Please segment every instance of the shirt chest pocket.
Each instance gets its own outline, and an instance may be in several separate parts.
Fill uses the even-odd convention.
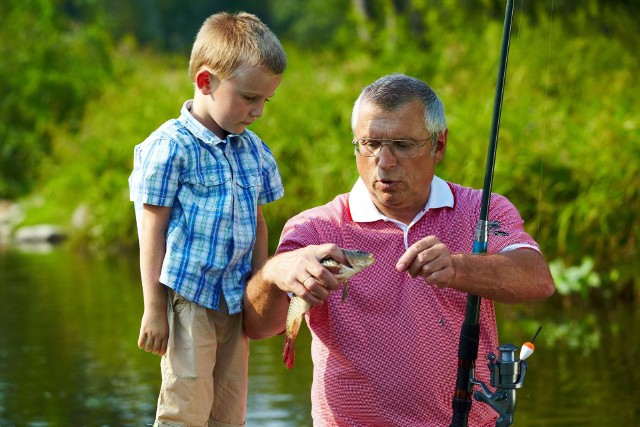
[[[222,167],[213,167],[197,172],[191,173],[185,176],[183,180],[183,188],[185,201],[197,205],[198,207],[207,211],[227,211],[231,208],[232,196],[230,185],[231,175],[230,171]],[[188,208],[184,202],[182,208]]]
[[[236,193],[236,199],[238,202],[240,209],[245,212],[255,212],[260,186],[260,177],[258,169],[249,169],[236,172],[234,190]]]

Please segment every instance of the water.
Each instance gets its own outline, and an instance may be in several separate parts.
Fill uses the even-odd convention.
[[[0,252],[0,325],[0,426],[41,427],[62,426],[142,426],[152,421],[160,382],[158,357],[138,350],[136,344],[142,310],[142,300],[136,256],[126,256],[121,259],[99,260],[80,257],[60,250],[49,253],[31,254],[16,252]],[[501,342],[511,342],[518,346],[530,339],[540,324],[544,327],[536,342],[536,353],[530,358],[524,388],[519,390],[515,426],[634,426],[640,424],[640,416],[635,396],[639,383],[638,364],[640,311],[634,305],[620,305],[606,310],[575,304],[563,307],[556,300],[547,302],[498,307]],[[303,326],[294,370],[287,370],[281,360],[282,337],[252,342],[247,426],[294,427],[309,426],[311,369],[308,330]],[[478,359],[478,369],[486,369],[485,360]]]

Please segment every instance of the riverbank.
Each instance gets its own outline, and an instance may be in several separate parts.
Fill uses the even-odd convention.
[[[5,200],[0,200],[0,249],[11,246],[30,247],[40,252],[44,246],[54,246],[66,240],[68,236],[68,232],[62,225],[52,224],[43,224],[21,225],[26,217],[25,209],[21,204]]]

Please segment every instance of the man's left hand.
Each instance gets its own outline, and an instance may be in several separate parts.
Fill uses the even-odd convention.
[[[439,288],[446,288],[453,280],[455,276],[455,268],[453,259],[447,246],[434,236],[427,236],[412,245],[402,256],[396,265],[398,271],[407,271],[412,277],[423,276],[427,282]]]

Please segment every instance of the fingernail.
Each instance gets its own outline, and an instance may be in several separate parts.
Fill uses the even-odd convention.
[[[398,263],[396,266],[396,268],[400,271],[404,271],[406,267],[407,266],[403,263]]]

